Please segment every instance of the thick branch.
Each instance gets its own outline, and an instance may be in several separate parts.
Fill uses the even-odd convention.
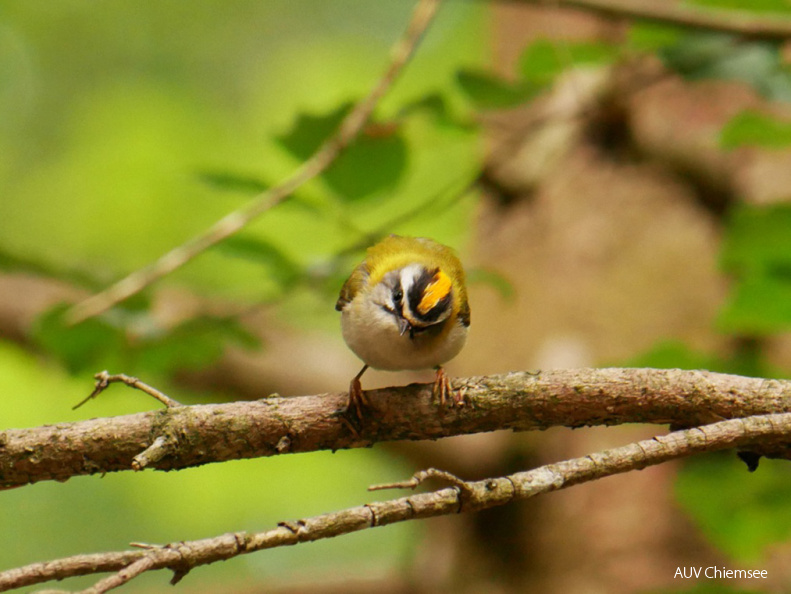
[[[532,373],[525,372],[454,380],[454,386],[465,391],[467,406],[440,408],[432,398],[431,385],[416,384],[367,392],[368,416],[358,433],[337,413],[347,402],[347,393],[292,397],[273,397],[249,402],[175,407],[144,413],[0,432],[0,486],[11,487],[46,480],[63,481],[73,476],[141,468],[139,454],[156,450],[157,456],[144,455],[146,466],[167,471],[226,460],[368,446],[377,442],[408,439],[420,440],[504,429],[520,431],[562,426],[610,425],[638,422],[690,427],[730,418],[791,411],[791,381],[768,380],[699,371],[612,368],[561,370]],[[777,457],[787,457],[785,450],[760,453]]]
[[[284,522],[274,529],[254,534],[239,532],[201,540],[176,543],[143,551],[131,551],[77,556],[27,566],[0,573],[0,592],[56,579],[112,571],[119,572],[101,581],[85,592],[105,592],[124,583],[143,571],[168,568],[174,571],[174,580],[179,580],[194,567],[261,550],[323,539],[393,523],[485,509],[628,471],[640,469],[697,453],[762,444],[780,443],[791,439],[791,412],[724,421],[703,427],[676,432],[613,449],[507,476],[472,482],[452,479],[452,487],[387,501],[377,502],[292,522]],[[447,473],[429,471],[417,474],[418,478],[448,478]],[[415,486],[421,480],[414,480],[409,486]]]
[[[750,11],[707,8],[700,8],[679,2],[670,2],[659,0],[555,0],[548,5],[567,6],[601,14],[608,17],[638,19],[670,24],[683,27],[731,33],[753,39],[782,40],[791,37],[791,21],[780,16],[770,17],[762,16]],[[547,4],[546,0],[519,0],[525,2]]]

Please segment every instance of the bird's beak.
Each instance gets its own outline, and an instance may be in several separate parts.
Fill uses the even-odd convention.
[[[411,330],[411,325],[408,320],[403,317],[398,317],[398,324],[401,337],[406,333]]]

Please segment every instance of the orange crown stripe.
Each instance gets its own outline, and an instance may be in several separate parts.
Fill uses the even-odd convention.
[[[449,294],[452,287],[451,279],[445,273],[440,270],[436,274],[433,280],[426,288],[417,309],[419,313],[424,315],[432,309],[444,298]]]

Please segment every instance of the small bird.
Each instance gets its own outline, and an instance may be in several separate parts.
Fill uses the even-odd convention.
[[[360,419],[365,405],[360,378],[369,367],[385,370],[405,370],[436,369],[434,392],[442,405],[453,391],[441,365],[456,356],[464,345],[470,321],[470,310],[467,298],[464,268],[452,249],[430,239],[390,235],[367,250],[367,256],[354,270],[342,287],[335,309],[342,312],[341,323],[344,340],[350,348],[365,364],[351,382],[349,393],[349,411],[353,406]],[[456,404],[463,405],[463,396],[454,393]]]

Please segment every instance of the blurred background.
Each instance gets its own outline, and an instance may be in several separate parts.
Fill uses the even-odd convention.
[[[63,309],[187,240],[295,170],[382,75],[391,45],[403,33],[414,3],[352,0],[179,1],[2,0],[0,18],[0,430],[151,410],[150,398],[117,386],[75,412],[70,409],[91,391],[95,371],[134,374],[186,404],[342,391],[361,364],[342,342],[334,302],[343,281],[369,245],[387,233],[427,236],[457,248],[469,272],[472,325],[466,349],[446,369],[458,376],[565,367],[615,365],[700,368],[765,377],[787,377],[791,368],[791,76],[783,27],[791,37],[791,4],[785,0],[634,1],[634,11],[661,6],[669,16],[648,20],[542,3],[451,0],[444,4],[419,50],[360,138],[326,173],[237,235],[109,313],[72,328],[62,322]],[[654,592],[787,591],[791,584],[791,470],[787,462],[764,460],[754,475],[730,452],[656,467],[477,514],[379,528],[337,539],[258,553],[192,571],[177,587],[180,592]],[[515,434],[502,432],[422,443],[379,444],[373,449],[231,462],[171,473],[146,472],[75,478],[63,484],[41,483],[0,493],[0,570],[69,555],[125,549],[130,541],[157,543],[203,538],[231,531],[260,531],[278,523],[376,500],[366,486],[403,479],[431,465],[472,479],[509,473],[650,437],[665,428],[636,426]],[[763,583],[687,583],[674,577],[678,566],[767,569]],[[368,373],[365,388],[431,380],[432,373]],[[168,574],[158,571],[130,582],[128,592],[172,592]],[[713,23],[691,30],[685,21],[691,8]],[[723,34],[714,21],[725,14],[743,33]],[[85,577],[58,586],[77,590],[97,581]]]

